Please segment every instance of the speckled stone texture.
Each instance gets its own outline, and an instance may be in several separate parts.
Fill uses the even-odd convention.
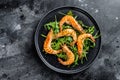
[[[120,80],[120,0],[0,0],[0,80]],[[35,30],[38,23],[42,16],[50,10],[61,6],[75,6],[85,10],[88,12],[94,17],[98,24],[100,28],[102,35],[102,44],[99,56],[98,57],[95,62],[90,68],[83,72],[77,74],[71,75],[65,75],[57,73],[51,70],[43,64],[41,60],[39,58],[35,49],[34,43],[33,39]]]

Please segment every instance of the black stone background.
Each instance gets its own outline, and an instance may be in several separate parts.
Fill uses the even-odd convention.
[[[120,80],[120,29],[119,31],[120,25],[120,0],[0,0],[0,80]],[[59,74],[51,70],[45,66],[39,58],[35,49],[33,39],[34,33],[36,26],[43,15],[52,9],[53,9],[62,6],[76,6],[87,11],[88,12],[94,17],[98,24],[100,28],[102,35],[102,47],[100,51],[100,54],[93,65],[88,69],[84,72],[73,75],[67,75]]]

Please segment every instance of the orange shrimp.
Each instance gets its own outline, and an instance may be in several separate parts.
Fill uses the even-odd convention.
[[[44,46],[43,44],[45,52],[51,54],[57,54],[61,52],[63,50],[54,50],[51,48],[51,44],[53,37],[53,30],[51,29],[48,34],[45,41],[44,42]]]
[[[66,29],[64,30],[63,31],[58,33],[58,34],[55,35],[55,38],[57,38],[65,36],[72,36],[73,38],[73,42],[72,42],[69,44],[73,46],[76,42],[77,41],[77,37],[76,32],[72,29]]]
[[[74,61],[75,57],[71,50],[65,45],[63,45],[62,48],[63,52],[65,52],[67,56],[67,60],[65,61],[61,60],[63,59],[58,58],[58,60],[61,64],[66,65],[71,65]]]
[[[74,19],[75,18],[69,15],[64,16],[62,19],[61,19],[59,24],[60,28],[60,33],[62,30],[62,25],[65,23],[72,25],[72,27],[82,33],[86,33],[85,32],[82,27],[82,26],[78,24],[78,22]]]
[[[83,47],[84,40],[87,38],[90,38],[94,43],[95,41],[94,37],[90,34],[82,34],[78,36],[77,42],[78,54],[80,59],[82,57]]]

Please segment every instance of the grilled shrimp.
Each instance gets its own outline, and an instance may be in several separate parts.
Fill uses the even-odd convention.
[[[79,23],[71,16],[67,15],[65,16],[61,19],[59,24],[60,28],[60,33],[62,30],[62,25],[65,23],[72,25],[72,27],[82,33],[86,33],[85,32],[81,26],[82,25],[77,24]]]
[[[78,54],[80,59],[82,57],[83,47],[84,40],[87,38],[90,38],[94,43],[95,41],[94,37],[90,34],[82,34],[78,36],[77,42]]]
[[[74,45],[75,44],[77,40],[77,36],[75,31],[72,29],[67,29],[63,30],[63,31],[58,33],[58,34],[55,35],[55,38],[57,38],[65,36],[72,36],[73,40],[74,41],[70,43],[70,45]]]
[[[58,58],[58,60],[61,64],[66,65],[71,65],[74,61],[75,57],[71,50],[65,45],[63,45],[62,48],[63,52],[65,52],[67,56],[67,60],[65,61],[61,60],[63,59]]]
[[[53,54],[57,54],[61,52],[63,50],[54,50],[51,48],[51,44],[53,37],[53,30],[51,29],[48,34],[45,41],[44,42],[44,49],[46,53]]]

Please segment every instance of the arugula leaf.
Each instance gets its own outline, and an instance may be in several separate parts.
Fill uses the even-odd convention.
[[[97,32],[94,36],[95,39],[99,38],[100,36],[99,32]]]
[[[40,35],[45,38],[47,37],[43,34]]]
[[[69,10],[67,14],[68,15],[73,16],[73,14],[71,10]]]
[[[73,17],[76,19],[77,19],[78,16]]]
[[[71,45],[69,44],[73,41],[72,37],[68,36],[64,36],[66,37],[62,37],[57,39],[53,41],[52,40],[51,47],[56,50],[60,49],[61,45],[64,44]]]
[[[67,60],[67,55],[63,52],[60,53],[55,55],[59,58],[63,58],[61,59]]]
[[[66,16],[64,15],[69,15],[74,17],[76,19],[77,18],[76,14],[75,16],[71,10],[69,10],[66,14],[62,12],[57,12],[60,14]]]
[[[68,25],[64,25],[62,26],[63,30],[65,29],[69,29],[67,28],[71,29],[72,27]]]
[[[88,26],[84,25],[84,23],[80,20],[78,20],[78,22],[83,28],[88,29]]]
[[[76,67],[74,66],[78,65],[79,57],[78,58],[78,53],[77,46],[75,45],[73,46],[69,46],[69,47],[74,54],[75,56],[75,60],[72,67]]]
[[[44,25],[44,27],[48,29],[49,31],[52,27],[54,33],[57,34],[59,32],[59,28],[58,24],[59,24],[57,21],[56,15],[55,17],[55,21],[54,22],[50,22]]]

